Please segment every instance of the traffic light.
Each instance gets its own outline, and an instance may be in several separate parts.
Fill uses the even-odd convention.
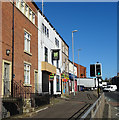
[[[95,77],[96,74],[95,73],[96,69],[95,71],[95,64],[90,64],[90,77]]]
[[[97,62],[96,67],[96,75],[100,77],[101,75],[102,77],[101,70],[101,64],[98,64]]]

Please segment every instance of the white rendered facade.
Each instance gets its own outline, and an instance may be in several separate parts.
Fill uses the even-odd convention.
[[[42,15],[39,11],[38,13],[38,77],[39,89],[39,93],[42,93],[42,78],[43,80],[42,71],[43,73],[42,68],[42,61],[45,61],[45,47],[47,48],[48,54],[48,60],[47,62],[52,65],[56,67],[56,73],[54,77],[53,84],[53,94],[61,94],[61,86],[60,69],[57,69],[60,68],[61,68],[62,64],[61,48],[61,39],[55,30],[47,20]],[[58,64],[58,67],[57,67],[57,63],[55,60],[52,64],[52,49],[60,49],[60,50],[59,54],[60,53],[59,57],[60,57]],[[48,34],[49,34],[48,36],[44,33],[43,32],[43,24],[48,30]],[[60,85],[58,92],[57,89],[57,83],[56,76],[58,76],[59,80],[59,87]],[[49,80],[49,92],[50,94],[51,85]],[[56,39],[60,42],[57,42],[59,44],[57,45],[56,46]]]

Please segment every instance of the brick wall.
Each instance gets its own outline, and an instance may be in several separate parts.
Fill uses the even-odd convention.
[[[14,80],[18,81],[22,80],[23,83],[24,81],[24,61],[31,63],[30,76],[30,81],[33,87],[34,85],[34,70],[38,70],[38,37],[37,20],[37,10],[33,4],[29,2],[28,5],[36,12],[35,21],[36,25],[35,25],[20,12],[20,10],[15,7],[14,12],[14,72],[15,76]],[[12,61],[12,14],[13,16],[12,8],[13,10],[12,3],[10,2],[4,2],[2,8],[2,29],[3,33],[2,34],[2,38],[3,44],[2,42],[3,48],[2,47],[3,58],[5,60]],[[30,34],[31,32],[30,50],[31,55],[24,53],[24,29],[26,29]],[[6,49],[10,49],[10,54],[8,57],[6,54]]]
[[[86,78],[86,67],[85,67],[81,65],[80,66],[80,78]],[[79,65],[75,63],[73,64],[77,66],[77,77],[79,77]]]

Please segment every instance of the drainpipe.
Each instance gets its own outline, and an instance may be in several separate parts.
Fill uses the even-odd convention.
[[[14,73],[14,0],[13,1],[13,15],[12,28],[12,74],[11,87],[11,94],[13,98],[13,87]]]

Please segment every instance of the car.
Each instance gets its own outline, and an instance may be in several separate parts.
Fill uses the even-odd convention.
[[[103,89],[103,92],[107,92],[116,91],[117,90],[117,86],[115,85],[109,85]]]

